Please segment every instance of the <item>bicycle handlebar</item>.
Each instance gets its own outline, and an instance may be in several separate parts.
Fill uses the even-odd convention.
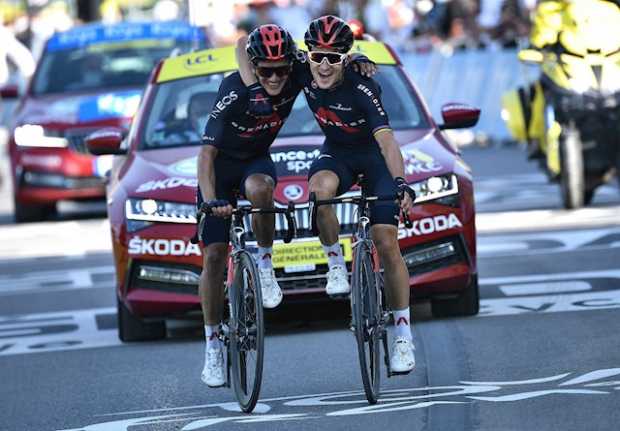
[[[232,211],[232,215],[240,217],[249,214],[284,214],[287,221],[287,233],[283,240],[286,244],[291,242],[296,233],[296,223],[294,215],[295,210],[295,206],[293,202],[289,202],[286,208],[257,208],[247,205],[239,206]],[[197,213],[197,221],[198,219],[196,234],[189,241],[195,244],[198,243],[203,229],[206,215],[212,215],[213,206],[203,201]]]
[[[386,202],[401,201],[405,197],[399,193],[387,195],[367,196],[356,196],[338,197],[330,199],[320,200],[316,199],[316,195],[313,191],[309,197],[311,228],[313,235],[318,235],[318,228],[316,224],[316,218],[317,208],[322,205],[328,205],[344,203],[358,204],[364,204],[367,202]],[[408,215],[404,210],[401,210],[405,227],[410,228],[414,225],[413,224]]]

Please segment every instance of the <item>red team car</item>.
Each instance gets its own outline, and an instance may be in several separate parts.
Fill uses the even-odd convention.
[[[182,22],[146,22],[109,25],[89,24],[56,34],[49,39],[27,90],[17,107],[8,147],[14,188],[15,219],[19,222],[45,219],[56,211],[57,201],[64,200],[102,199],[105,195],[104,184],[98,172],[101,168],[87,151],[84,142],[85,135],[105,126],[128,127],[140,101],[142,90],[152,70],[159,60],[175,52],[188,52],[194,49],[204,49],[207,45],[204,31]],[[18,97],[16,89],[3,88],[2,97]]]
[[[200,307],[197,289],[202,260],[199,246],[189,242],[195,231],[196,164],[202,130],[211,111],[221,109],[238,95],[233,92],[219,101],[216,96],[222,78],[236,67],[233,49],[229,47],[202,51],[165,60],[154,71],[127,138],[120,128],[108,128],[92,134],[87,141],[92,152],[98,154],[116,154],[108,188],[108,211],[111,227],[116,270],[120,338],[124,341],[165,337],[165,318],[186,316]],[[357,41],[353,49],[366,55],[380,65],[376,78],[382,89],[382,98],[405,160],[406,179],[417,192],[416,207],[412,213],[413,227],[399,231],[401,249],[409,271],[413,297],[431,299],[433,314],[440,316],[476,314],[479,305],[476,258],[475,214],[471,171],[442,133],[441,129],[469,127],[477,122],[479,110],[451,103],[442,110],[444,124],[435,124],[417,91],[408,78],[397,56],[381,42]],[[276,240],[273,262],[279,282],[286,297],[285,302],[328,298],[324,292],[326,261],[318,239],[312,236],[308,227],[308,195],[307,172],[313,160],[319,156],[323,135],[301,95],[270,151],[280,177],[275,194],[277,204],[284,205],[289,201],[297,203],[298,238],[289,245]],[[341,242],[347,260],[351,259],[351,235],[354,219],[352,206],[341,205],[336,209],[342,228]],[[276,238],[281,238],[286,226],[284,220],[276,219]]]

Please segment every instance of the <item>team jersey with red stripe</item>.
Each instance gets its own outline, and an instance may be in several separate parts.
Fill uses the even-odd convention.
[[[271,97],[271,103],[274,108],[274,112],[271,116],[258,118],[248,113],[249,94],[237,71],[224,79],[220,85],[217,97],[206,125],[203,139],[203,143],[217,147],[220,152],[232,158],[239,159],[248,159],[268,154],[270,147],[290,113],[295,100],[300,90],[298,86],[291,81],[286,84],[279,96]]]
[[[388,116],[380,99],[380,86],[371,78],[364,77],[358,73],[353,71],[350,66],[345,69],[343,82],[328,90],[319,89],[313,78],[308,63],[296,62],[294,66],[294,78],[301,87],[305,95],[308,104],[326,137],[325,143],[326,147],[347,148],[354,150],[378,148],[374,133],[382,129],[390,128]]]

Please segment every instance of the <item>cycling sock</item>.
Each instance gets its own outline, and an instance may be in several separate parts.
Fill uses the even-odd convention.
[[[336,265],[345,266],[344,258],[342,254],[342,250],[338,241],[335,244],[328,246],[323,245],[323,249],[325,254],[328,258],[328,265],[329,269]]]
[[[258,247],[257,263],[259,268],[261,269],[265,268],[270,269],[272,268],[272,247]]]
[[[218,336],[219,325],[204,325],[205,330],[206,346],[207,349],[214,348],[221,348],[220,340]]]
[[[393,333],[393,337],[404,337],[408,339],[408,340],[412,340],[412,335],[410,325],[410,311],[409,306],[401,310],[393,310],[392,314],[394,319]]]

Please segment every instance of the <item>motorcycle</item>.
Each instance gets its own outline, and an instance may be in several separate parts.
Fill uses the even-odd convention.
[[[540,79],[503,95],[502,100],[503,109],[502,115],[513,137],[517,140],[527,142],[531,158],[538,159],[551,180],[560,183],[563,206],[568,209],[579,208],[591,202],[597,187],[611,180],[616,172],[620,181],[620,8],[612,2],[597,0],[569,2],[562,14],[562,24],[554,43],[539,49],[527,48],[518,52],[519,60],[527,64],[537,65],[541,71]]]

